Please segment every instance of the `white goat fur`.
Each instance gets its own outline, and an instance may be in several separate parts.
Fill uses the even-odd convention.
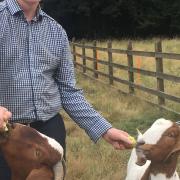
[[[143,140],[147,143],[145,144],[156,144],[160,139],[162,135],[166,130],[172,126],[172,122],[168,120],[162,118],[157,120],[153,123],[153,124],[143,135],[139,135],[137,141],[138,142],[142,140]],[[135,149],[133,149],[128,163],[127,171],[127,175],[126,180],[141,180],[141,179],[144,174],[146,170],[149,166],[151,162],[150,160],[147,160],[145,164],[143,166],[139,166],[136,164],[137,158],[136,152]],[[153,180],[180,180],[178,175],[176,171],[175,171],[174,175],[170,178],[166,178],[164,174],[157,174],[156,176],[152,175],[150,175],[150,179]]]
[[[62,163],[62,159],[53,167],[54,176],[54,180],[63,180],[64,174],[63,166]],[[63,149],[61,145],[55,140],[54,139],[47,136],[41,133],[39,133],[41,136],[47,139],[49,144],[62,155],[61,156],[63,159]]]

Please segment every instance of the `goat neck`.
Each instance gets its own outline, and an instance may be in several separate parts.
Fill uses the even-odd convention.
[[[143,180],[150,180],[148,179],[155,180],[172,180],[170,179],[175,180],[179,180],[179,178],[176,171],[176,167],[178,158],[178,156],[174,154],[168,161],[160,163],[155,162],[151,162],[150,166],[149,167],[146,171],[142,179]]]

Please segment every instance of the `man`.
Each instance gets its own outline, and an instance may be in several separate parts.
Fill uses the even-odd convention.
[[[11,122],[18,122],[29,125],[41,132],[57,140],[65,148],[65,131],[64,124],[59,112],[62,107],[78,125],[85,130],[91,139],[96,142],[101,136],[116,149],[124,149],[132,146],[128,138],[128,133],[114,128],[97,112],[91,106],[85,99],[81,90],[75,87],[75,82],[73,64],[71,57],[67,35],[63,28],[54,20],[41,10],[39,4],[40,0],[4,0],[0,5],[0,91],[0,105],[6,107],[12,114]],[[0,161],[0,179],[6,180],[10,180],[10,172],[1,154]],[[4,118],[0,117],[0,126]],[[5,119],[9,118],[6,113]]]

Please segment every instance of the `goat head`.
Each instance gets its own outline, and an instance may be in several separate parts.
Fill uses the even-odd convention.
[[[141,166],[145,164],[146,160],[150,160],[153,162],[163,162],[168,160],[174,155],[178,156],[180,151],[180,126],[168,120],[164,120],[160,119],[151,126],[151,128],[146,131],[141,138],[141,140],[137,142],[136,148],[137,160],[136,164]],[[142,137],[143,139],[143,144],[142,141]]]

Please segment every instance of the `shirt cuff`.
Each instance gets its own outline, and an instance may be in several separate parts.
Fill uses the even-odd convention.
[[[98,120],[90,129],[88,129],[87,133],[91,139],[95,143],[99,140],[104,133],[107,132],[108,129],[112,128],[112,125],[104,119],[100,119],[102,120]]]

